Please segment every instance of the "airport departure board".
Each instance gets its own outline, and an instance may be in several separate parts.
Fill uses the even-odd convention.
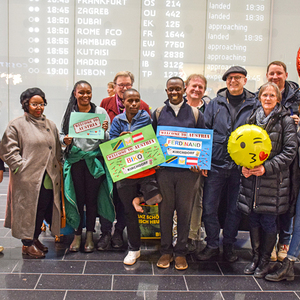
[[[0,2],[0,24],[1,28],[0,47],[0,81],[2,92],[0,96],[0,115],[4,121],[0,128],[2,133],[6,125],[7,121],[21,114],[19,96],[26,88],[36,86],[44,90],[49,103],[44,113],[59,125],[75,81],[83,79],[91,83],[93,90],[93,102],[99,105],[102,99],[107,97],[106,86],[118,71],[129,70],[135,75],[134,87],[140,90],[142,97],[153,109],[161,105],[166,98],[165,83],[169,77],[179,76],[185,79],[190,73],[202,73],[207,77],[208,83],[207,95],[214,97],[218,89],[226,85],[221,79],[225,70],[234,64],[244,66],[248,71],[248,89],[255,91],[263,82],[268,60],[270,36],[270,23],[272,0],[103,0],[9,0]]]

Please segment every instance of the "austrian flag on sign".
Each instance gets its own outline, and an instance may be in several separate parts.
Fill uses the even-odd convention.
[[[139,134],[132,135],[132,140],[133,138],[134,143],[144,140],[143,134],[141,133],[137,133]]]
[[[186,164],[189,165],[197,165],[198,161],[198,157],[187,157],[187,161]]]

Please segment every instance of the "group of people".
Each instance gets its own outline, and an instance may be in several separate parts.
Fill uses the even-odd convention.
[[[149,107],[141,98],[139,92],[132,88],[135,76],[127,71],[119,72],[108,86],[111,96],[102,100],[100,107],[92,102],[92,86],[84,80],[75,83],[64,117],[60,134],[54,124],[43,115],[47,101],[43,92],[38,88],[29,89],[22,93],[20,99],[24,115],[10,122],[3,136],[0,147],[0,155],[9,167],[10,175],[5,226],[12,229],[12,235],[22,240],[22,254],[37,258],[43,258],[49,249],[38,240],[43,220],[47,221],[53,234],[59,235],[60,225],[60,187],[61,161],[63,166],[64,189],[67,223],[74,228],[74,238],[68,250],[75,252],[81,250],[82,230],[86,226],[86,236],[83,251],[106,250],[112,247],[120,249],[123,245],[123,230],[127,225],[128,253],[124,259],[124,264],[133,265],[140,255],[140,233],[137,213],[140,202],[159,205],[161,240],[161,254],[156,267],[168,268],[175,259],[175,268],[182,271],[188,268],[186,257],[188,251],[198,250],[196,241],[203,220],[206,234],[206,247],[196,254],[197,260],[208,260],[219,254],[219,243],[220,227],[218,211],[221,202],[226,202],[225,220],[223,228],[223,259],[233,263],[238,257],[234,248],[242,213],[249,215],[250,233],[254,259],[245,267],[244,273],[275,281],[284,279],[293,280],[293,264],[300,252],[299,245],[300,204],[297,200],[299,188],[299,168],[297,131],[300,94],[298,84],[286,80],[288,75],[285,64],[275,60],[267,68],[267,81],[256,94],[244,88],[247,81],[247,71],[239,66],[233,66],[226,71],[222,78],[226,83],[226,87],[218,91],[217,96],[208,103],[203,98],[208,83],[202,74],[193,74],[184,82],[179,76],[168,79],[166,85],[167,100],[151,114]],[[214,129],[211,170],[201,170],[198,166],[188,169],[165,167],[151,168],[113,184],[98,145],[150,124],[156,133],[157,126],[173,126],[191,128]],[[236,128],[247,123],[256,125],[266,130],[272,142],[272,150],[267,160],[261,165],[252,169],[237,166],[228,153],[227,146],[229,137]],[[73,138],[69,136],[69,124],[71,112],[97,113],[106,115],[102,127],[105,133],[103,139]],[[284,263],[275,273],[269,274],[269,263],[272,251]],[[94,246],[93,235],[97,215],[101,225],[100,240]],[[173,244],[173,219],[175,211],[177,220],[177,241]],[[293,228],[294,230],[291,246],[288,250]],[[279,244],[275,246],[279,232]]]

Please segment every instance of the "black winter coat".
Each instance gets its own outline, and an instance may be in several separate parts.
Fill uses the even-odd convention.
[[[256,213],[267,214],[273,214],[277,215],[285,213],[289,209],[290,193],[290,172],[289,167],[296,155],[298,144],[297,140],[296,127],[293,119],[289,116],[289,112],[279,104],[277,104],[279,108],[277,113],[268,122],[265,129],[269,135],[272,145],[272,149],[268,159],[263,164],[266,172],[261,176],[250,176],[248,179],[242,176],[239,196],[237,205],[239,210],[248,215],[252,211]],[[251,124],[256,124],[256,110],[247,123]]]

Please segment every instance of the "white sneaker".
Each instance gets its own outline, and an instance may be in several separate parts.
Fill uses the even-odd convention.
[[[133,265],[140,256],[140,250],[136,251],[129,251],[126,257],[124,258],[123,263],[126,265]]]

